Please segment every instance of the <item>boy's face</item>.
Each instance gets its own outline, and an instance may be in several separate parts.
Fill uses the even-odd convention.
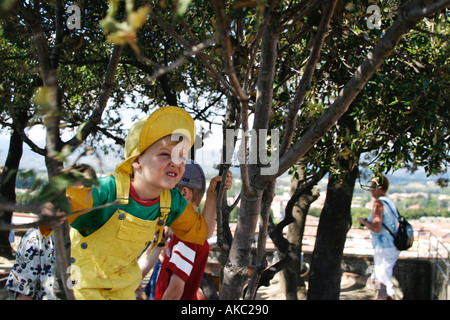
[[[179,144],[171,144],[160,139],[151,146],[142,154],[138,158],[133,164],[134,172],[134,182],[141,184],[155,192],[161,191],[161,189],[172,189],[180,180],[184,174],[186,159],[185,157],[188,153],[188,146],[182,142]]]

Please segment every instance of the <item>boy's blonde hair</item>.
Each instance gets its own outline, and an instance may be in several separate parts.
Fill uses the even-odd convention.
[[[191,190],[192,192],[192,198],[190,201],[192,204],[198,207],[200,204],[203,198],[205,191],[205,189],[196,189],[183,186],[176,185],[176,188],[182,191],[183,188],[187,188]]]
[[[177,145],[181,143],[185,143],[186,144],[186,148],[189,149],[190,147],[190,141],[185,135],[181,134],[172,134],[163,137],[157,141],[161,140],[163,146],[173,146]]]

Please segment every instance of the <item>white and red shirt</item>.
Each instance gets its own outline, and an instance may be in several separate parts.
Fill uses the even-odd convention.
[[[186,242],[173,235],[169,243],[166,253],[158,278],[155,291],[154,300],[160,300],[168,286],[172,274],[175,274],[185,281],[184,291],[180,300],[197,300],[197,293],[206,265],[209,254],[209,245],[207,241],[202,245]]]

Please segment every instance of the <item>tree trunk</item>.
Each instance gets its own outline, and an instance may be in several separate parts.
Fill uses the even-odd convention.
[[[261,211],[263,193],[267,186],[275,182],[275,177],[263,184],[254,183],[261,175],[261,163],[259,146],[260,130],[269,128],[273,96],[273,84],[275,72],[276,61],[278,54],[278,38],[280,33],[276,31],[277,17],[272,17],[262,37],[261,48],[260,69],[257,84],[257,90],[253,128],[257,133],[257,149],[250,152],[257,152],[258,158],[258,164],[247,164],[247,161],[241,162],[241,178],[243,182],[243,188],[241,194],[241,205],[234,239],[231,246],[227,264],[224,269],[224,278],[220,298],[236,300],[242,297],[243,286],[247,283],[249,275],[249,267],[251,263],[250,255],[258,217]],[[244,132],[248,132],[248,98],[239,95],[241,107],[240,119]],[[236,75],[227,70],[228,76],[233,79]],[[246,148],[246,140],[242,139]],[[221,3],[217,0],[216,4]],[[232,66],[228,65],[228,69]]]
[[[253,266],[249,273],[251,276],[249,283],[245,291],[244,296],[244,300],[254,300],[258,289],[262,284],[266,286],[270,286],[270,279],[272,279],[274,274],[272,271],[276,271],[277,268],[271,267],[267,269],[267,264],[266,245],[269,228],[269,222],[271,219],[271,206],[275,192],[275,180],[273,182],[267,185],[265,190],[263,191],[261,204],[259,230],[257,244]]]
[[[294,245],[293,249],[296,256],[301,258],[302,250],[302,242],[307,214],[310,206],[319,196],[318,192],[312,184],[310,188],[305,189],[293,207],[292,214],[294,221],[288,226],[287,239],[290,243]],[[284,282],[287,300],[296,300],[306,297],[306,292],[304,280],[301,276],[301,259],[292,260],[291,264],[282,272]],[[295,191],[299,180],[305,179],[304,172],[301,168],[297,168],[297,172],[299,173],[299,179],[292,179],[291,188],[291,196]]]
[[[254,239],[254,234],[261,206],[262,194],[263,190],[255,190],[255,192],[250,198],[242,193],[240,212],[237,223],[234,239],[232,243],[227,263],[224,269],[224,274],[223,285],[220,294],[220,299],[227,300],[237,300],[242,298],[243,288],[247,282],[249,277],[249,271],[248,267],[252,265],[251,260],[251,250]]]
[[[0,201],[2,202],[15,203],[16,199],[15,187],[18,170],[23,151],[23,142],[19,134],[15,128],[12,128],[12,132],[10,138],[10,142],[8,154],[5,163],[3,171],[0,177]],[[10,230],[6,231],[0,231],[0,256],[3,256],[7,258],[13,258],[12,249],[9,240]],[[10,225],[13,212],[2,211],[0,214],[0,221],[1,221]]]
[[[316,242],[311,263],[311,272],[309,281],[308,300],[338,300],[340,295],[341,265],[344,247],[347,233],[351,225],[351,205],[355,181],[358,175],[358,167],[354,165],[354,168],[339,176],[330,175],[327,190],[327,197],[322,211],[318,228]]]

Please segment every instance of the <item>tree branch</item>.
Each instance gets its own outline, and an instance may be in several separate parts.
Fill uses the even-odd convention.
[[[241,87],[234,66],[232,59],[232,49],[229,29],[226,22],[225,13],[224,2],[220,0],[213,0],[212,3],[216,13],[219,36],[220,42],[222,46],[223,57],[225,62],[225,71],[227,75],[234,92],[239,98],[241,102],[245,102],[249,100],[249,96]]]
[[[204,65],[214,76],[228,91],[233,91],[233,89],[227,81],[211,66],[210,61],[216,65],[220,68],[224,68],[220,64],[215,61],[211,59],[205,54],[202,52],[198,52],[197,56]],[[149,16],[153,20],[165,31],[175,39],[179,43],[185,47],[185,48],[190,49],[192,45],[188,43],[182,38],[178,35],[176,31],[168,25],[152,11]]]
[[[298,111],[302,104],[307,93],[311,87],[311,81],[314,74],[315,67],[319,60],[320,56],[320,52],[323,46],[325,38],[327,34],[337,1],[338,0],[329,0],[323,12],[316,36],[305,68],[294,98],[290,104],[288,113],[285,120],[286,128],[282,144],[280,148],[280,157],[289,149],[295,130]]]
[[[253,300],[260,285],[260,277],[263,272],[267,267],[266,252],[267,236],[268,228],[270,217],[271,206],[275,192],[275,187],[276,181],[274,180],[266,186],[266,188],[264,191],[262,199],[261,218],[259,229],[258,240],[256,254],[256,264],[255,269],[251,275],[251,278],[245,294],[244,299],[249,300]]]
[[[50,76],[51,68],[51,64],[48,52],[49,51],[48,47],[47,40],[44,35],[39,18],[41,16],[30,9],[24,6],[24,4],[17,0],[14,5],[11,9],[12,12],[20,16],[26,23],[30,29],[32,34],[32,40],[35,46],[40,67],[43,81],[45,86],[51,86],[48,82]]]
[[[184,63],[187,59],[194,55],[198,55],[200,53],[206,48],[210,46],[215,40],[215,38],[212,38],[198,45],[194,45],[189,49],[184,51],[182,55],[175,61],[168,66],[164,67],[159,67],[150,77],[149,81],[153,81],[165,74],[166,74],[174,70]],[[142,56],[138,59],[142,62],[146,62],[147,59]]]
[[[275,17],[271,19],[271,21],[265,30],[261,46],[260,60],[260,69],[258,74],[255,113],[253,129],[257,130],[262,129],[267,129],[272,110],[273,86],[275,75],[276,62],[278,55],[278,47],[279,33],[275,32],[278,22]]]
[[[45,156],[46,152],[46,150],[37,146],[26,134],[23,127],[16,114],[14,108],[10,102],[8,100],[7,105],[8,111],[13,121],[13,124],[18,133],[23,141],[29,146],[31,150],[40,155]]]
[[[104,134],[107,137],[114,140],[116,144],[123,146],[125,145],[125,140],[122,138],[116,136],[112,134],[111,133],[108,129],[97,126],[96,129],[97,130]]]
[[[447,44],[450,44],[450,39],[449,37],[442,34],[431,32],[427,30],[422,29],[416,26],[412,29],[419,32],[419,33],[423,33],[428,35],[437,37],[447,42]]]
[[[265,19],[263,26],[259,28],[256,37],[251,46],[251,54],[249,60],[249,65],[248,63],[246,74],[245,72],[244,84],[243,86],[244,90],[250,90],[249,82],[251,78],[249,74],[253,71],[253,67],[259,47],[262,38],[272,18],[274,7],[280,2],[276,1],[272,1],[272,3]]]
[[[249,98],[248,94],[241,88],[234,66],[232,59],[232,49],[229,30],[226,21],[224,3],[219,0],[213,0],[212,2],[216,15],[220,42],[222,46],[222,55],[225,62],[225,70],[232,88],[231,92],[237,95],[239,99],[241,108],[241,117],[242,127],[244,134],[242,141],[243,144],[244,156],[247,149],[248,141],[248,119],[249,105],[248,107]],[[241,169],[242,191],[246,196],[250,196],[252,193],[252,187],[251,189],[248,170],[248,166],[245,159],[240,164]]]
[[[302,19],[318,6],[322,1],[323,0],[316,0],[311,4],[309,6],[308,4],[312,1],[311,0],[307,1],[304,1],[306,2],[300,4],[295,8],[291,9],[292,12],[296,13],[301,10],[303,10],[295,16],[296,17],[292,19],[286,18],[287,22],[285,24],[283,20],[283,22],[280,28],[279,32],[280,32],[291,26],[295,26],[298,21]],[[304,8],[308,5],[307,9]]]
[[[405,7],[404,7],[395,21],[382,38],[368,55],[366,60],[360,65],[352,77],[340,92],[338,96],[332,104],[325,112],[301,138],[285,154],[280,160],[279,170],[277,176],[288,170],[298,159],[306,154],[311,148],[336,122],[347,110],[349,106],[360,92],[370,78],[380,67],[386,58],[390,56],[401,39],[423,16],[415,16],[414,20],[410,17],[413,15],[405,15],[405,11],[414,12],[418,10],[416,1],[413,1]],[[261,176],[259,183],[263,183],[273,178],[267,174],[266,176]],[[431,10],[420,10],[420,12],[424,12],[429,15]]]
[[[78,134],[65,143],[69,145],[74,146],[79,146],[87,137],[90,134],[96,129],[101,120],[102,114],[105,108],[111,93],[114,80],[121,54],[122,50],[122,46],[115,45],[108,64],[106,72],[104,81],[101,86],[100,94],[99,94],[95,108],[89,120],[86,124],[81,131],[81,138],[79,138]]]
[[[421,8],[419,4],[423,1],[412,1],[410,9],[402,11],[403,17],[406,21],[410,21],[412,22],[422,18],[433,14],[446,8],[450,6],[450,0],[442,0],[438,1],[428,0],[422,2],[428,3],[432,3]]]
[[[56,0],[55,3],[55,43],[52,49],[51,57],[51,61],[52,69],[57,70],[59,63],[60,52],[62,47],[64,34],[63,33],[64,22],[63,18],[64,8],[64,4],[62,0]]]
[[[31,223],[19,224],[0,224],[0,230],[10,230],[24,228],[32,228],[51,225],[59,221],[64,218],[79,214],[84,214],[91,211],[105,208],[119,204],[119,201],[113,202],[91,208],[84,209],[62,214],[64,215],[52,216],[46,216],[40,215],[39,220]],[[34,203],[25,205],[18,205],[14,204],[2,203],[0,206],[0,210],[5,211],[23,212],[30,213],[40,214],[42,208],[42,204],[38,203]]]

